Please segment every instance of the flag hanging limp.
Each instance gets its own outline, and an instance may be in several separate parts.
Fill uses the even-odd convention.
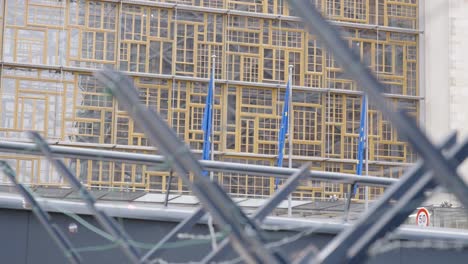
[[[213,121],[214,87],[214,78],[213,73],[210,78],[208,89],[208,93],[206,98],[205,109],[203,118],[202,122],[203,138],[203,143],[202,160],[210,160],[211,144],[214,142],[211,142],[212,125]],[[206,170],[202,174],[207,175]]]
[[[356,174],[358,175],[362,175],[363,162],[364,158],[364,153],[366,138],[365,127],[367,114],[366,111],[366,95],[363,95],[361,110],[360,122],[358,144],[358,151],[357,156],[358,162],[356,170]],[[357,183],[354,187],[353,191],[352,196],[356,193],[358,187]]]
[[[286,137],[288,133],[289,129],[289,101],[291,86],[291,80],[289,79],[287,84],[285,96],[284,100],[284,104],[282,114],[281,123],[279,132],[278,149],[278,156],[276,164],[278,167],[282,167],[284,154],[284,148]],[[278,189],[279,182],[279,178],[275,178],[275,190]]]

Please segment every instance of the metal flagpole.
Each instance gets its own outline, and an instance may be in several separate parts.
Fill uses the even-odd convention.
[[[214,112],[214,108],[215,88],[215,65],[216,55],[212,55],[212,68],[211,73],[212,77],[211,87],[208,88],[212,90],[211,109],[211,118],[210,122],[211,128],[211,135],[210,142],[211,152],[210,159],[214,161]],[[210,173],[210,180],[213,181],[214,177],[214,173],[212,170]]]
[[[289,95],[288,120],[288,142],[289,146],[288,161],[289,168],[292,168],[292,153],[293,145],[292,141],[293,137],[292,132],[292,102],[292,77],[293,65],[289,65],[289,72],[288,81],[289,85],[288,87],[289,91]],[[292,215],[292,194],[289,194],[288,199],[288,216],[291,217]]]

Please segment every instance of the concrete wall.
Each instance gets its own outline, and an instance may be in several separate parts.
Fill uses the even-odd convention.
[[[37,220],[30,210],[19,210],[0,208],[0,263],[31,264],[39,263],[56,264],[68,263],[62,253]],[[117,247],[108,247],[111,243],[96,233],[70,217],[57,213],[51,213],[52,217],[60,229],[64,231],[76,248],[88,249],[79,253],[85,263],[96,263],[100,264],[109,263],[117,264],[124,263],[130,263]],[[372,256],[367,263],[425,263],[429,264],[436,263],[465,263],[468,258],[468,250],[449,249],[439,250],[429,247],[425,248],[397,247],[386,250],[379,249],[379,253]],[[177,224],[172,222],[129,219],[119,219],[121,223],[132,238],[136,241],[142,242],[147,246],[152,246],[173,228]],[[211,250],[210,243],[191,243],[168,249],[158,257],[172,263],[185,263],[190,260],[195,261],[202,259]],[[281,245],[281,251],[290,259],[299,254],[303,249],[315,247],[321,250],[335,235],[323,233],[315,233]],[[277,241],[285,237],[292,237],[297,232],[291,231],[277,231],[264,234],[269,241]],[[193,234],[209,234],[205,225],[198,225],[189,232]],[[227,254],[222,256],[222,260],[230,260],[238,257],[231,249]],[[70,223],[76,223],[78,227],[76,234],[67,231]],[[90,216],[79,216],[94,226],[99,227]]]
[[[420,21],[420,25],[424,31],[421,39],[422,49],[421,58],[423,63],[421,63],[421,73],[420,77],[421,81],[421,94],[425,97],[423,111],[423,123],[427,132],[435,142],[442,140],[449,133],[449,95],[448,91],[449,83],[449,34],[448,30],[449,24],[449,15],[448,1],[442,0],[420,1],[421,7],[424,11]]]
[[[449,81],[450,122],[449,126],[451,130],[455,130],[459,131],[461,138],[468,138],[468,1],[464,0],[452,0],[446,2],[450,4],[450,22],[449,26],[450,30],[449,55],[450,63],[449,68],[450,72]],[[468,162],[465,162],[460,172],[468,182]]]
[[[422,107],[423,115],[423,126],[434,142],[439,142],[448,135],[449,131],[455,130],[459,132],[459,139],[462,140],[468,136],[468,9],[468,1],[462,0],[420,0],[421,6],[421,29],[425,31],[421,38],[421,92],[425,99]],[[468,183],[468,162],[464,162],[459,172]],[[446,195],[434,200],[434,202],[447,200],[456,203],[454,196]]]

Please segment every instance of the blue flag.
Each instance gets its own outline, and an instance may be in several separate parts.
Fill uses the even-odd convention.
[[[363,95],[361,110],[360,123],[358,143],[358,151],[357,155],[358,163],[356,171],[357,176],[358,175],[362,175],[362,171],[364,155],[364,151],[366,139],[365,127],[366,119],[366,95]],[[357,183],[354,187],[353,191],[352,196],[356,193],[358,187]]]
[[[211,144],[212,144],[211,139],[213,116],[214,82],[214,76],[212,75],[209,82],[208,93],[206,99],[205,109],[202,124],[202,129],[204,134],[203,139],[203,145],[202,160],[210,160]],[[207,171],[204,171],[203,174],[205,176],[207,175]]]
[[[289,108],[290,86],[290,81],[288,81],[284,100],[284,105],[283,109],[282,114],[281,124],[279,132],[278,149],[278,158],[276,164],[278,167],[282,167],[283,161],[284,152],[284,148],[286,136],[288,134],[289,126]],[[279,182],[279,178],[275,178],[275,190],[278,189]]]

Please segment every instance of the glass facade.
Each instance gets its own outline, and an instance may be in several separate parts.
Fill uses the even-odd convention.
[[[321,45],[314,35],[308,33],[285,1],[261,0],[94,1],[82,0],[0,0],[1,41],[0,138],[8,140],[25,140],[24,130],[36,130],[59,144],[107,148],[133,152],[154,153],[144,135],[117,103],[91,75],[94,70],[104,67],[112,67],[129,73],[139,90],[142,103],[160,113],[188,145],[196,152],[202,149],[203,137],[201,123],[212,63],[211,56],[216,54],[216,88],[214,122],[216,160],[273,166],[276,160],[279,125],[289,65],[293,65],[292,127],[294,167],[306,161],[313,161],[312,169],[338,172],[355,173],[361,97],[355,82],[349,79],[334,60],[332,51]],[[408,111],[415,119],[419,119],[418,10],[417,0],[316,0],[316,5],[326,17],[338,26],[349,45],[385,85],[386,96],[395,107]],[[142,188],[151,191],[164,191],[168,174],[165,168],[91,160],[66,160],[72,168],[90,187]],[[404,165],[415,161],[415,155],[406,142],[400,138],[392,126],[370,103],[368,138],[369,175],[397,178],[401,175]],[[22,181],[35,185],[51,185],[64,184],[49,164],[39,157],[23,155],[0,155],[14,163]],[[217,179],[230,193],[249,196],[270,195],[274,190],[274,179],[218,172]],[[342,184],[307,180],[294,195],[300,198],[322,198],[334,194],[342,197],[345,191]],[[174,191],[187,192],[187,188],[178,179],[172,182]],[[370,198],[382,193],[382,188],[370,187]]]

